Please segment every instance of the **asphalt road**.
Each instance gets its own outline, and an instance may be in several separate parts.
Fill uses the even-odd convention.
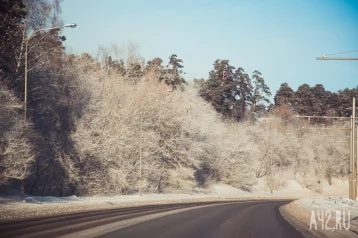
[[[211,237],[291,237],[304,237],[282,217],[279,212],[279,207],[290,201],[249,201],[237,203],[228,203],[212,206],[202,207],[158,218],[120,229],[116,230],[117,226],[108,233],[100,236],[108,238],[115,237],[140,237],[173,238],[178,237],[183,238],[198,237],[202,238]],[[123,221],[147,215],[176,210],[181,208],[196,207],[202,205],[207,205],[216,204],[213,202],[205,203],[176,204],[164,205],[156,205],[95,211],[45,217],[34,218],[3,222],[0,223],[0,237],[25,237],[30,238],[66,236],[98,227],[113,223],[117,224]]]
[[[235,203],[206,207],[192,210],[160,218],[135,225],[106,234],[100,237],[106,238],[123,237],[145,237],[168,238],[184,238],[198,237],[202,238],[217,237],[241,237],[245,238],[252,237],[276,237],[274,238],[285,237],[290,238],[303,237],[302,234],[289,224],[280,214],[278,208],[288,202],[256,202],[252,203]]]

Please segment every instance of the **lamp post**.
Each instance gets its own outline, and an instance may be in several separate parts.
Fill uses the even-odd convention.
[[[351,166],[352,176],[352,198],[349,199],[356,200],[357,194],[357,156],[356,158],[357,154],[356,140],[356,121],[355,123],[356,117],[356,98],[353,98],[352,113],[352,132],[351,136],[352,140],[351,153],[351,159],[352,168]]]
[[[139,172],[139,196],[143,195],[142,194],[142,188],[141,190],[142,184],[142,150],[143,144],[142,146],[142,141],[143,121],[143,117],[142,100],[141,98],[140,105],[140,162],[139,167],[140,165]]]
[[[61,29],[66,27],[75,28],[77,25],[74,23],[70,23],[72,24],[67,24],[59,27],[55,27],[40,29],[35,31],[28,37],[27,38],[25,42],[25,62],[24,89],[24,119],[26,123],[27,117],[27,85],[28,79],[27,75],[28,71],[28,41],[37,33],[41,31],[45,31],[57,29]],[[24,195],[24,179],[21,179],[21,188],[20,195],[23,199]]]

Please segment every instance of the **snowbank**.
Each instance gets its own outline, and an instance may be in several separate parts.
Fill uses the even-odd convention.
[[[358,215],[358,202],[343,197],[331,196],[313,196],[300,199],[293,202],[280,208],[281,213],[288,221],[302,232],[308,237],[315,236],[340,237],[358,237],[358,223],[357,219]]]

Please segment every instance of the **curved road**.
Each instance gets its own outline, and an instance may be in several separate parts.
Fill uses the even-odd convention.
[[[88,237],[88,231],[95,229],[101,230],[99,237],[111,238],[124,237],[149,237],[164,238],[217,237],[287,237],[294,238],[303,236],[282,217],[279,211],[279,207],[291,201],[243,201],[241,202],[229,202],[212,205],[215,202],[182,204],[156,205],[86,212],[72,214],[47,217],[35,218],[4,222],[0,222],[0,237],[78,237],[82,232],[86,232],[84,236]],[[123,228],[117,228],[116,224],[149,215],[172,211],[179,209],[202,206],[198,208],[161,217]],[[104,227],[109,224],[115,224],[114,228],[111,229],[106,232]]]
[[[203,237],[207,238],[212,237],[270,237],[287,237],[292,238],[299,237],[303,237],[300,233],[287,222],[280,214],[278,208],[288,202],[263,202],[241,203],[235,203],[206,207],[192,210],[152,220],[112,232],[101,236],[106,238],[125,237],[141,237],[172,238],[179,237],[177,238]]]

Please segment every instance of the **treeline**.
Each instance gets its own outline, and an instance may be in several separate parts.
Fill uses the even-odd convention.
[[[198,186],[205,188],[212,183],[223,182],[245,190],[253,191],[259,179],[266,179],[271,190],[283,184],[283,178],[297,179],[305,186],[318,190],[322,180],[347,176],[347,154],[343,145],[322,144],[322,138],[302,129],[305,122],[297,120],[281,121],[283,113],[279,109],[286,107],[288,118],[292,113],[307,114],[322,113],[327,116],[332,107],[337,115],[348,115],[351,97],[358,94],[356,89],[330,93],[319,86],[298,88],[297,93],[282,86],[275,96],[275,105],[268,107],[271,92],[260,72],[255,70],[250,76],[240,67],[235,68],[226,60],[216,60],[207,79],[197,79],[187,83],[183,77],[184,62],[175,54],[170,55],[166,65],[160,57],[147,61],[137,55],[134,46],[129,46],[125,56],[119,54],[115,46],[99,48],[97,56],[86,53],[80,55],[66,54],[62,42],[66,38],[57,30],[36,33],[29,41],[28,68],[28,99],[26,121],[24,107],[24,61],[26,37],[36,30],[61,25],[59,0],[0,0],[0,190],[6,190],[18,186],[19,181],[25,181],[25,193],[37,195],[55,195],[128,194],[137,191],[139,182],[139,159],[142,155],[142,187],[145,192],[166,192],[191,191]],[[258,116],[271,118],[273,122],[257,124],[248,122]],[[341,132],[330,135],[340,137]]]
[[[271,92],[260,72],[256,70],[253,72],[251,77],[246,73],[242,67],[235,68],[229,64],[229,60],[216,60],[214,64],[214,69],[210,71],[208,79],[194,79],[194,83],[200,90],[200,94],[204,99],[212,104],[214,108],[226,118],[234,119],[238,121],[242,121],[246,119],[252,119],[253,114],[258,114],[264,117],[269,112],[276,109],[285,110],[287,115],[318,116],[341,117],[350,117],[352,113],[352,97],[358,98],[358,87],[350,89],[346,88],[337,92],[333,92],[326,90],[322,84],[318,84],[312,87],[307,84],[301,84],[295,92],[286,82],[282,84],[274,96],[274,102],[270,103],[269,97],[271,96]],[[323,124],[325,120],[314,120]]]
[[[302,115],[313,116],[350,117],[352,113],[352,101],[353,97],[358,97],[358,85],[356,88],[340,90],[337,92],[331,92],[325,89],[322,84],[318,84],[312,87],[307,84],[301,84],[295,92],[287,83],[282,83],[279,89],[276,93],[274,97],[274,105],[270,105],[272,109],[275,106],[285,105],[284,104],[288,105],[295,114]]]

